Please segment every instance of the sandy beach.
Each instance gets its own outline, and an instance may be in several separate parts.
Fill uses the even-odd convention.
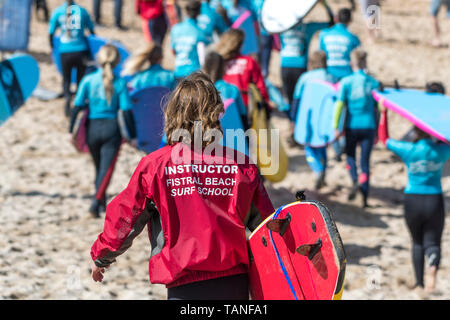
[[[32,97],[0,129],[0,299],[167,299],[165,286],[149,283],[148,276],[149,241],[145,230],[135,241],[132,247],[107,271],[103,283],[94,283],[90,276],[90,247],[103,227],[103,219],[93,219],[87,211],[94,191],[94,169],[89,155],[77,153],[71,144],[67,133],[68,123],[63,111],[63,99],[44,102]],[[371,190],[368,208],[363,210],[357,201],[346,201],[352,182],[345,168],[345,159],[337,163],[333,158],[333,151],[329,148],[329,168],[326,181],[327,186],[318,193],[313,191],[314,177],[306,163],[303,149],[288,147],[288,120],[279,112],[272,117],[272,126],[279,128],[290,159],[288,175],[284,181],[266,186],[275,207],[294,201],[296,190],[306,190],[307,198],[322,201],[333,213],[347,253],[347,267],[343,299],[450,299],[450,226],[447,220],[442,242],[442,257],[436,293],[427,295],[420,295],[410,289],[414,282],[414,275],[411,259],[411,241],[403,216],[403,189],[407,181],[405,165],[395,156],[379,144],[374,149],[371,160]],[[358,6],[350,29],[358,35],[369,54],[369,70],[376,78],[388,84],[396,79],[403,86],[423,87],[427,81],[441,81],[450,91],[450,48],[433,48],[430,43],[432,31],[428,0],[408,0],[408,7],[403,0],[383,1],[381,20],[382,39],[375,43],[368,43],[364,23]],[[40,87],[56,91],[61,91],[61,77],[52,61],[48,41],[48,26],[33,14],[29,50],[29,54],[38,60],[40,69]],[[139,19],[134,12],[134,1],[124,1],[123,24],[128,27],[128,31],[119,31],[113,27],[113,0],[105,1],[102,9],[105,26],[97,28],[97,35],[121,41],[129,50],[135,50],[144,43]],[[108,192],[108,201],[125,188],[143,153],[124,143]],[[393,138],[399,138],[411,128],[410,123],[390,112],[390,132]],[[450,209],[450,162],[444,169],[443,187],[448,220]],[[280,85],[279,54],[274,51],[271,63],[270,78],[276,85]],[[166,36],[164,67],[173,68],[173,56]],[[318,6],[308,19],[326,19],[326,13]],[[328,1],[333,10],[349,5],[347,0]],[[78,0],[77,2],[92,12],[92,0]],[[62,2],[58,0],[47,0],[52,10]],[[309,50],[317,48],[317,34]]]

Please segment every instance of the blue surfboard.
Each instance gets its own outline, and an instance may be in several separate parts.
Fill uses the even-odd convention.
[[[277,105],[278,110],[284,112],[284,111],[288,111],[290,110],[290,106],[288,101],[287,100],[282,94],[279,89],[272,84],[267,78],[265,82],[269,95],[269,99]]]
[[[255,25],[255,21],[252,16],[250,11],[247,10],[233,23],[232,28],[237,29],[241,29],[245,34],[245,38],[240,52],[244,55],[254,54],[259,52],[259,47],[258,36],[256,32]]]
[[[245,138],[244,126],[243,126],[241,118],[239,114],[238,107],[233,99],[228,99],[224,101],[224,105],[225,111],[220,120],[224,135],[222,139],[221,144],[225,146],[236,150],[244,154],[249,155],[248,149],[248,145]]]
[[[0,62],[0,125],[13,115],[18,108],[22,106],[25,102],[32,94],[39,81],[39,68],[35,59],[28,55],[22,54],[18,54]]]
[[[299,144],[315,147],[323,147],[335,141],[337,137],[333,125],[335,106],[337,91],[335,87],[330,83],[323,81],[313,80],[306,83],[297,113],[294,132],[294,138]],[[345,116],[343,112],[340,123],[340,129],[342,129]]]
[[[113,44],[119,51],[121,58],[119,64],[115,67],[114,72],[118,77],[122,70],[124,62],[129,58],[130,54],[123,44],[117,41],[111,41],[108,39],[99,37],[97,36],[91,35],[87,38],[92,60],[95,60],[97,54],[101,47],[109,43]],[[62,70],[59,50],[60,38],[55,36],[53,41],[54,47],[52,52],[52,56],[53,60],[56,65],[59,72],[62,73]],[[76,83],[76,71],[72,71],[72,83]]]
[[[170,89],[163,87],[151,87],[138,90],[131,94],[131,98],[133,102],[133,112],[135,120],[138,146],[139,149],[147,153],[150,153],[160,148],[162,140],[164,127],[163,100],[169,93]]]
[[[376,101],[383,99],[383,103],[385,107],[390,109],[410,121],[416,126],[427,133],[446,143],[450,143],[450,97],[436,93],[427,93],[422,91],[410,89],[400,89],[387,88],[383,92],[377,91],[373,91],[373,95]]]
[[[31,11],[32,0],[2,0],[0,3],[0,51],[6,50],[7,51],[14,51],[18,50],[25,51],[28,49],[29,35],[30,35],[29,28],[31,19],[30,15]]]

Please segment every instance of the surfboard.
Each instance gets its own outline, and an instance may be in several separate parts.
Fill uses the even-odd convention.
[[[255,22],[250,11],[246,9],[236,20],[232,25],[232,28],[236,29],[240,29],[245,32],[245,36],[244,41],[241,48],[241,53],[244,55],[254,54],[259,52],[259,47],[258,36],[255,27]]]
[[[342,296],[345,273],[346,259],[343,243],[331,214],[327,208],[321,203],[316,201],[298,201],[281,207],[273,214],[261,223],[250,236],[248,242],[250,259],[249,278],[251,298],[255,300],[339,300]]]
[[[261,19],[263,27],[270,33],[280,33],[288,30],[298,24],[315,6],[320,1],[316,0],[265,0],[261,12]]]
[[[236,150],[244,154],[249,155],[248,150],[248,145],[246,141],[244,127],[236,104],[234,99],[225,99],[224,104],[225,113],[220,117],[221,126],[223,130],[223,137],[221,143],[222,145]]]
[[[267,79],[265,79],[265,83],[268,91],[270,100],[276,104],[279,111],[288,111],[290,108],[289,102],[287,100],[282,94],[280,90],[276,87]]]
[[[72,144],[78,152],[83,153],[89,153],[89,148],[87,144],[87,125],[89,110],[85,109],[77,114],[77,117],[75,121],[72,133],[72,141],[71,139]]]
[[[337,90],[336,86],[325,81],[315,80],[311,80],[305,84],[304,89],[297,112],[294,131],[294,137],[295,141],[303,145],[314,147],[323,147],[334,142],[337,138],[333,124],[334,120],[335,104],[337,97]],[[339,129],[340,133],[343,130],[345,115],[346,114],[342,113]]]
[[[91,35],[87,38],[92,60],[95,60],[97,54],[101,47],[109,43],[113,44],[119,51],[121,59],[118,65],[114,68],[114,72],[118,77],[122,70],[124,62],[127,60],[130,55],[126,47],[117,41],[111,41],[108,39],[99,37],[97,36]],[[54,45],[52,53],[52,57],[55,64],[59,73],[62,73],[61,63],[59,49],[60,39],[57,35],[53,39],[53,43]],[[76,71],[72,71],[72,83],[76,83]],[[92,62],[92,65],[95,65],[95,62]]]
[[[262,105],[263,100],[258,90],[255,85],[251,84],[249,87],[249,98],[250,110],[252,117],[252,128],[255,135],[256,142],[250,142],[250,157],[256,159],[256,163],[260,170],[261,174],[271,182],[280,182],[286,177],[289,163],[289,159],[283,145],[278,131],[272,127],[267,118],[266,111]]]
[[[14,51],[18,50],[25,51],[28,49],[29,37],[30,34],[29,29],[31,18],[31,10],[32,0],[24,0],[20,1],[14,0],[2,0],[0,3],[0,51],[4,50],[7,51]]]
[[[34,58],[29,55],[23,54],[16,54],[0,62],[0,125],[2,124],[18,110],[32,94],[39,81],[39,69],[38,64]]]
[[[410,121],[416,126],[425,132],[446,143],[450,143],[450,97],[436,93],[427,93],[423,91],[411,89],[402,89],[386,88],[383,92],[377,91],[373,91],[373,97],[378,103],[382,99],[385,107],[397,113],[404,118]]]
[[[150,87],[131,92],[131,98],[133,102],[133,112],[135,120],[138,148],[146,153],[150,153],[160,148],[163,135],[164,126],[163,103],[163,98],[167,96],[170,91],[170,89],[163,87]]]

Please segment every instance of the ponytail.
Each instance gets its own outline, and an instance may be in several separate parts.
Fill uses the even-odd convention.
[[[162,50],[161,46],[158,45],[153,42],[151,42],[142,48],[132,57],[126,62],[123,73],[125,75],[132,75],[136,73],[144,70],[148,68],[153,65],[160,63],[163,57]]]
[[[114,93],[114,89],[113,82],[115,77],[114,74],[114,70],[115,66],[119,63],[120,59],[120,54],[116,47],[111,44],[107,44],[101,48],[98,54],[98,62],[103,70],[103,84],[107,101],[110,105]]]

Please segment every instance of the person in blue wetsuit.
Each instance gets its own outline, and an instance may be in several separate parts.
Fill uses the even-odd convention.
[[[247,109],[242,99],[241,94],[239,90],[235,85],[228,83],[223,80],[223,77],[225,73],[225,61],[221,55],[213,51],[206,55],[205,59],[205,63],[203,67],[203,71],[209,76],[215,85],[221,96],[223,101],[229,99],[233,99],[236,105],[240,115],[242,123],[244,127],[243,129],[247,130],[249,127],[247,116]]]
[[[171,33],[171,46],[175,55],[175,78],[180,79],[187,76],[195,71],[200,70],[201,66],[201,60],[204,55],[204,45],[208,42],[204,33],[198,25],[196,20],[200,13],[201,5],[200,0],[190,0],[186,6],[186,12],[187,16],[184,21],[173,26]]]
[[[352,75],[346,77],[341,80],[336,104],[336,110],[334,118],[334,129],[338,129],[342,111],[346,107],[345,132],[345,151],[347,159],[347,166],[353,183],[353,187],[349,196],[349,200],[353,200],[356,196],[358,191],[362,192],[363,200],[363,207],[367,207],[367,201],[369,190],[370,166],[370,156],[376,134],[377,124],[377,110],[376,103],[372,95],[373,89],[378,89],[379,85],[378,81],[366,73],[367,65],[367,53],[359,49],[352,52],[352,64],[355,71]],[[358,144],[361,148],[361,173],[358,177],[356,162],[356,148]]]
[[[334,76],[337,81],[348,75],[352,74],[352,68],[350,62],[351,58],[350,57],[352,51],[361,45],[359,38],[348,30],[348,25],[350,24],[352,17],[351,11],[346,8],[339,10],[336,23],[333,27],[321,31],[319,35],[319,49],[327,53],[327,64],[328,72]]]
[[[330,22],[318,22],[302,23],[280,34],[281,48],[280,54],[281,66],[281,75],[284,93],[290,104],[292,104],[294,90],[298,79],[307,69],[308,61],[309,44],[315,33],[320,30],[333,25],[333,13],[324,0],[322,2],[326,9],[330,18]]]
[[[296,145],[293,136],[296,118],[298,111],[298,107],[300,103],[305,85],[308,81],[315,80],[321,80],[329,82],[333,82],[333,77],[327,73],[326,64],[326,54],[322,51],[315,51],[311,56],[308,63],[310,70],[302,74],[298,80],[295,89],[289,117],[291,121],[291,130],[292,134],[289,142],[291,146]],[[325,179],[327,164],[327,147],[316,148],[309,146],[305,146],[305,156],[308,164],[316,176],[315,189],[318,190],[325,185]]]
[[[381,113],[379,129],[379,140],[391,151],[401,158],[407,167],[408,183],[404,191],[404,215],[412,240],[412,257],[415,274],[415,285],[418,290],[424,289],[429,292],[433,292],[436,286],[437,274],[441,259],[441,240],[445,222],[445,212],[443,192],[441,183],[442,173],[444,165],[450,158],[450,145],[436,141],[420,129],[415,126],[416,136],[415,141],[400,141],[389,138],[388,129],[387,112],[381,100],[380,105]],[[427,284],[424,283],[424,272],[425,256],[429,265]]]
[[[98,52],[98,62],[101,67],[95,72],[85,76],[81,82],[74,101],[75,106],[72,113],[69,130],[71,133],[78,114],[81,110],[88,108],[87,144],[95,166],[95,186],[96,192],[88,211],[95,217],[99,217],[100,211],[104,211],[106,207],[106,189],[110,181],[122,140],[121,132],[126,132],[128,137],[124,137],[135,142],[136,132],[132,110],[132,104],[125,81],[120,78],[114,76],[113,70],[120,60],[119,50],[112,45],[106,45]],[[125,125],[122,131],[119,125],[118,117]]]
[[[76,69],[77,77],[77,86],[86,72],[86,63],[90,58],[89,48],[87,38],[84,31],[87,29],[94,35],[94,25],[87,11],[82,7],[78,5],[72,0],[67,0],[60,6],[55,9],[52,13],[49,24],[49,39],[51,48],[53,49],[54,41],[54,36],[58,29],[61,29],[59,49],[62,70],[63,82],[63,91],[65,99],[65,112],[66,116],[70,116],[70,105],[72,96],[70,90],[71,78],[72,70]]]
[[[215,32],[220,35],[228,29],[228,26],[222,17],[222,16],[217,13],[210,5],[208,0],[203,0],[201,4],[201,9],[200,14],[197,18],[197,24],[204,33],[207,41],[206,46],[214,42],[213,36]]]
[[[173,72],[162,68],[161,64],[163,57],[163,51],[160,45],[151,42],[138,52],[126,62],[123,74],[128,75],[133,75],[133,77],[128,84],[129,88],[133,90],[139,90],[145,88],[159,86],[166,87],[172,90],[175,86],[175,78]]]

